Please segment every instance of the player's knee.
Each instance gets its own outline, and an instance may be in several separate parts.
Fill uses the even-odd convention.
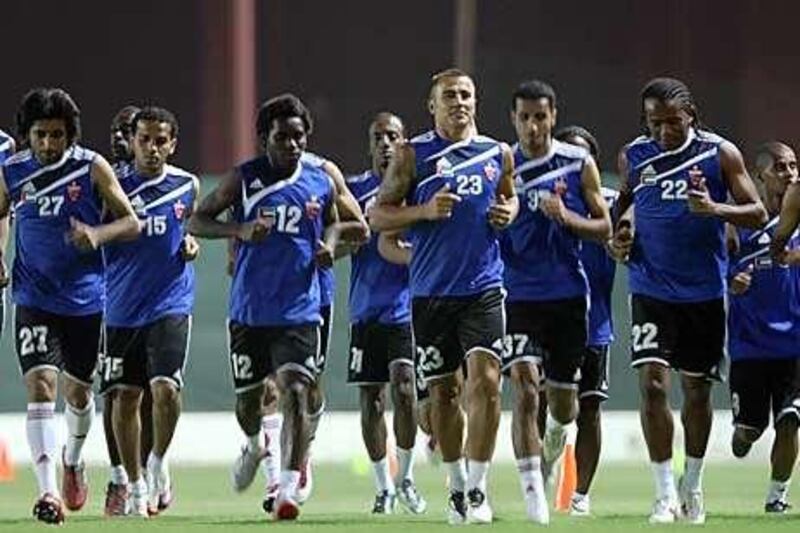
[[[733,437],[734,439],[747,444],[753,444],[759,439],[763,432],[763,430],[758,428],[736,426]]]
[[[82,409],[86,408],[92,398],[93,394],[90,386],[80,383],[78,383],[70,379],[65,379],[63,388],[64,392],[64,397],[67,403],[76,409]]]
[[[415,399],[415,390],[413,368],[408,365],[396,365],[393,369],[391,380],[391,384],[394,401],[407,405],[413,403]]]
[[[667,400],[668,396],[668,385],[659,375],[649,374],[640,379],[640,393],[645,402],[663,402]]]
[[[295,406],[299,406],[308,407],[308,397],[310,389],[309,383],[304,379],[298,376],[287,378],[283,392],[283,393],[288,404]]]
[[[119,408],[126,412],[129,412],[138,410],[142,397],[142,389],[134,387],[125,387],[114,390],[115,402],[119,404]]]
[[[264,384],[264,390],[262,400],[264,407],[268,409],[272,408],[276,408],[279,398],[279,393],[278,386],[273,379],[268,379]]]
[[[55,373],[51,372],[38,372],[34,371],[27,375],[25,379],[29,400],[39,402],[48,402],[55,401],[57,394],[57,381]]]
[[[587,397],[579,401],[579,411],[577,421],[577,426],[582,427],[591,428],[599,426],[600,422],[600,400],[595,397]]]
[[[458,407],[460,403],[461,391],[461,385],[457,382],[449,380],[445,382],[431,382],[429,386],[430,388],[430,401],[438,407],[443,408]]]
[[[795,438],[799,427],[800,427],[800,419],[794,414],[786,414],[778,419],[775,425],[776,437],[781,437],[785,435]]]
[[[552,417],[561,424],[567,425],[576,419],[577,411],[574,401],[560,401],[556,402],[552,401],[549,404],[549,410]]]
[[[375,417],[382,416],[385,410],[385,398],[382,392],[383,387],[369,386],[362,386],[360,392],[360,398],[362,413],[363,414],[370,418]]]
[[[171,405],[176,404],[179,400],[180,394],[178,389],[174,383],[162,380],[152,383],[150,388],[151,390],[154,404],[159,405]]]
[[[516,374],[512,376],[512,381],[514,392],[514,407],[518,412],[537,413],[539,404],[539,392],[538,385],[532,377]]]

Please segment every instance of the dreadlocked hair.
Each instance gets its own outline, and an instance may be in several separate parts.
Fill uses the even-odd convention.
[[[644,109],[644,101],[649,98],[656,99],[662,102],[677,102],[693,119],[692,127],[699,130],[704,130],[709,131],[706,125],[702,123],[698,109],[691,92],[686,84],[680,80],[674,78],[664,77],[659,77],[649,81],[641,91],[641,114],[640,121],[645,134],[649,135],[649,131],[647,127]]]

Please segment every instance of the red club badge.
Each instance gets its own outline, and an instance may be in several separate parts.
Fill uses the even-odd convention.
[[[564,196],[567,191],[568,186],[566,181],[563,177],[561,178],[557,178],[554,184],[554,193],[560,196]]]
[[[320,213],[321,209],[321,205],[316,195],[313,195],[310,200],[305,203],[305,208],[306,216],[311,219],[316,218]]]
[[[490,161],[484,167],[484,173],[488,180],[493,181],[497,177],[498,171],[497,167],[494,163]]]
[[[82,188],[77,182],[73,181],[67,187],[67,194],[70,201],[74,202],[78,200],[80,196]]]
[[[186,210],[186,206],[179,198],[173,206],[173,209],[177,220],[182,220]]]

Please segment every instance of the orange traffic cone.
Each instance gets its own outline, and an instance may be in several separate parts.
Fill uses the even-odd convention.
[[[555,509],[562,512],[567,512],[570,508],[572,496],[577,486],[577,466],[575,456],[574,443],[568,442],[565,447],[563,455],[562,464],[557,486],[555,504]]]
[[[0,482],[9,482],[15,480],[15,470],[9,448],[5,441],[0,438]]]

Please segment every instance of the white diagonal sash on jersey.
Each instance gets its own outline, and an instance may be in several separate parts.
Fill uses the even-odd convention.
[[[544,156],[526,161],[515,169],[514,176],[518,175],[526,171],[546,163],[555,155],[555,150],[553,145],[548,153]]]
[[[549,171],[534,179],[524,183],[520,188],[521,191],[526,191],[541,184],[555,179],[561,176],[581,169],[584,163],[583,159],[558,168],[550,171]]]
[[[300,177],[302,170],[302,163],[298,163],[297,167],[293,173],[288,177],[260,190],[248,198],[244,180],[242,180],[242,202],[244,210],[244,216],[248,217],[254,206],[263,198],[272,193],[280,190],[296,182]]]
[[[357,198],[357,201],[360,202],[364,201],[375,195],[379,191],[380,187],[376,187]]]
[[[35,194],[31,195],[31,198],[37,198],[65,184],[75,180],[90,172],[91,164],[88,164],[74,171],[61,178],[36,192]]]
[[[370,171],[367,171],[361,174],[353,176],[350,176],[345,179],[346,183],[360,183],[369,179],[370,177]]]
[[[719,147],[715,146],[714,147],[693,157],[677,166],[672,168],[653,177],[649,180],[647,184],[643,183],[639,183],[633,190],[634,193],[643,187],[650,186],[663,179],[689,167],[696,164],[701,161],[717,155]]]
[[[778,224],[779,220],[779,216],[776,216],[771,220],[762,228],[756,231],[748,237],[748,241],[756,240],[759,238],[769,230]]]
[[[1,144],[0,145],[0,151],[4,151],[5,150],[10,149],[11,145],[11,140],[7,140]]]
[[[663,158],[680,153],[687,149],[690,144],[696,137],[695,129],[690,129],[687,138],[683,144],[677,148],[662,152],[636,165],[635,169],[644,168],[645,166]]]
[[[179,197],[189,191],[194,189],[194,183],[191,180],[183,185],[164,195],[143,206],[141,211],[146,211],[161,205]]]
[[[442,150],[436,153],[425,158],[425,162],[435,159],[439,158],[454,150],[468,145],[474,141],[485,142],[495,142],[494,140],[485,136],[477,135],[466,139],[453,143]]]
[[[448,171],[453,173],[463,168],[465,168],[495,156],[500,152],[500,146],[496,146],[491,149],[481,153],[467,160],[453,166]],[[439,172],[425,178],[416,185],[415,189],[418,189],[428,182],[440,176]]]
[[[74,147],[66,150],[61,159],[57,162],[50,165],[45,166],[33,172],[18,183],[18,185],[22,185],[32,180],[45,173],[58,168],[64,165],[69,158]]]
[[[147,188],[158,184],[162,182],[166,179],[167,173],[166,168],[160,175],[156,177],[146,181],[142,183],[127,194],[128,197],[133,197],[139,193],[143,190]]]

